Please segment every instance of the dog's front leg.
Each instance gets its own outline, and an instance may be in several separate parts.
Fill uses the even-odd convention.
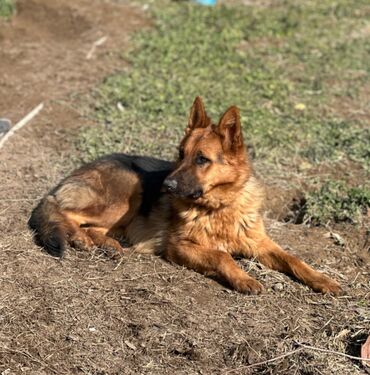
[[[288,253],[267,236],[264,236],[257,244],[253,254],[261,263],[270,268],[290,275],[296,278],[316,291],[323,293],[329,293],[337,295],[340,291],[340,285],[335,281],[329,277],[315,270],[298,258]]]
[[[259,282],[250,276],[240,268],[238,266],[233,259],[230,254],[222,251],[204,248],[187,240],[178,241],[174,240],[169,242],[166,250],[164,256],[168,260],[206,275],[213,275],[229,283],[231,287],[240,292],[250,294],[257,294],[261,292],[263,288]]]

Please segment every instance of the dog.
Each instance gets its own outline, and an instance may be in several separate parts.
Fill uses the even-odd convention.
[[[224,282],[241,293],[256,294],[263,290],[262,285],[239,267],[233,257],[254,258],[267,267],[287,274],[307,285],[315,291],[337,295],[340,291],[339,284],[327,276],[315,270],[301,260],[285,251],[267,236],[260,211],[264,196],[263,188],[254,173],[244,144],[238,107],[231,106],[221,117],[217,125],[208,117],[201,98],[197,97],[193,103],[184,136],[180,144],[178,158],[174,163],[149,157],[112,154],[82,166],[65,179],[45,197],[33,211],[28,225],[34,230],[35,238],[51,255],[61,257],[67,244],[80,249],[89,250],[97,247],[106,250],[113,258],[125,252],[118,239],[126,238],[137,252],[157,254],[168,260]]]

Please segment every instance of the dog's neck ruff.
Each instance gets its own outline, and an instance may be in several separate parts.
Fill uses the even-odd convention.
[[[234,215],[238,217],[246,215],[251,217],[258,214],[263,201],[264,193],[263,189],[259,181],[252,175],[238,190],[226,192],[224,197],[202,197],[198,199],[196,203],[191,202],[189,203],[182,200],[176,200],[175,204],[182,214],[179,216],[190,218],[198,215],[198,213],[213,215],[217,212],[227,211],[229,215]]]

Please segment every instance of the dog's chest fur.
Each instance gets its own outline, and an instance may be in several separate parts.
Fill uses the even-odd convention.
[[[259,212],[263,194],[258,182],[255,178],[251,178],[245,185],[241,192],[235,198],[233,204],[217,209],[208,209],[204,207],[193,206],[178,212],[181,222],[177,229],[180,238],[189,239],[205,247],[231,253],[237,253],[241,247],[245,247],[249,248],[254,246],[254,241],[251,240],[248,234],[251,230],[262,225],[261,218]]]

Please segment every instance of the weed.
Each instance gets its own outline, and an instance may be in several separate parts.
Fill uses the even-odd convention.
[[[0,0],[0,17],[7,19],[8,19],[12,16],[15,11],[15,4],[13,0]]]
[[[305,221],[316,225],[325,224],[332,222],[341,222],[345,221],[353,223],[358,223],[362,221],[362,216],[370,207],[370,189],[362,186],[349,188],[344,182],[331,180],[326,182],[317,190],[309,194],[306,198],[306,208]]]

